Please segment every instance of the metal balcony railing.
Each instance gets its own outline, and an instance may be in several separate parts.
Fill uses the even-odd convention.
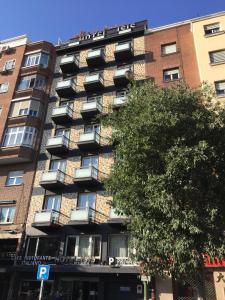
[[[56,181],[63,183],[64,183],[65,175],[65,173],[60,170],[47,170],[49,171],[44,171],[42,174],[41,181],[42,183],[47,182],[58,182]]]
[[[83,167],[76,169],[75,170],[75,179],[80,179],[82,180],[84,178],[93,178],[97,180],[98,178],[98,169],[93,166],[88,166],[90,167]]]
[[[37,211],[34,216],[34,223],[57,223],[59,220],[59,212],[53,209],[50,210],[46,209],[42,209],[44,210]]]

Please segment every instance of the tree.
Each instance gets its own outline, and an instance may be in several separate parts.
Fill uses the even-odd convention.
[[[225,240],[224,236],[225,220],[225,114],[223,109],[213,104],[210,88],[206,86],[200,89],[191,89],[182,84],[165,88],[157,87],[149,81],[140,86],[134,84],[130,87],[127,101],[125,106],[111,113],[105,123],[114,127],[112,141],[115,145],[114,154],[115,163],[105,187],[113,195],[113,204],[116,209],[129,217],[128,228],[130,232],[131,246],[136,249],[135,258],[143,263],[145,271],[149,274],[163,276],[166,270],[176,278],[187,279],[201,273],[204,267],[203,254],[207,253],[211,257],[223,258],[225,254]]]

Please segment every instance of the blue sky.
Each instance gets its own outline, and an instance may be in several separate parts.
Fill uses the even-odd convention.
[[[129,23],[145,19],[149,20],[149,27],[155,27],[220,11],[225,10],[225,0],[144,0],[35,0],[0,0],[1,7],[0,28],[0,40],[26,33],[33,41],[42,40],[48,40],[54,43],[60,38],[65,41],[80,31],[94,31],[103,29],[106,26],[112,26],[125,23]]]

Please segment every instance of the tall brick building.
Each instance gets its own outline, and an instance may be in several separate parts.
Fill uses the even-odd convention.
[[[55,50],[52,44],[45,42],[39,42],[33,43],[25,36],[20,36],[12,39],[0,41],[0,139],[1,143],[0,150],[0,238],[0,266],[7,264],[8,259],[20,254],[25,231],[27,216],[38,155],[48,100],[55,61]],[[11,279],[10,266],[0,270],[0,299],[5,299],[9,289],[9,284]]]

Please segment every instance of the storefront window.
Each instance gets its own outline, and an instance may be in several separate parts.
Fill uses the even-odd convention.
[[[67,244],[65,254],[67,256],[89,257],[100,257],[101,241],[101,240],[100,236],[95,236],[84,235],[80,236],[71,236],[67,238]]]
[[[59,252],[60,240],[57,238],[39,237],[37,238],[29,238],[28,242],[27,251],[27,256],[54,256],[52,257],[58,256]]]
[[[111,235],[109,238],[109,256],[112,257],[128,257],[128,236],[126,235]]]

